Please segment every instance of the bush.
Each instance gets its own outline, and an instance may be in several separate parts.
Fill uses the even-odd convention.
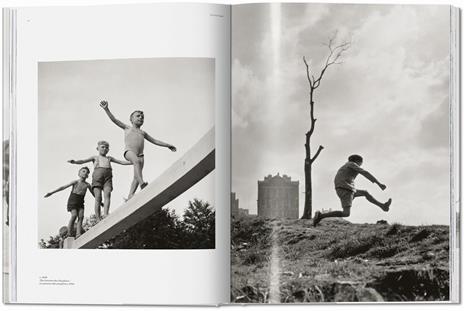
[[[392,224],[386,233],[387,236],[394,235],[398,234],[400,231],[401,225],[397,223],[393,223],[395,224]]]
[[[167,209],[163,209],[156,212],[147,218],[121,233],[107,242],[108,248],[125,249],[166,249],[181,248],[183,237],[182,231],[179,227],[179,220],[173,211]]]
[[[329,249],[327,256],[329,259],[344,258],[354,256],[365,253],[368,251],[376,244],[381,240],[375,235],[373,236],[368,236],[364,238],[353,238],[343,241]]]
[[[395,255],[403,250],[401,246],[397,245],[390,245],[386,246],[381,246],[371,249],[368,253],[368,255],[379,259],[382,259],[394,256]]]
[[[425,228],[423,229],[422,229],[414,235],[412,237],[410,240],[410,242],[417,242],[421,241],[429,236],[431,232],[427,229]]]
[[[208,202],[204,202],[195,198],[194,201],[189,201],[189,205],[185,212],[184,212],[182,225],[185,231],[186,241],[188,248],[201,249],[211,249],[215,248],[215,212]]]
[[[101,245],[99,248],[128,249],[210,249],[215,248],[215,212],[210,203],[195,199],[189,203],[182,220],[172,211],[167,208],[157,211],[150,216]],[[50,237],[48,241],[41,240],[38,247],[45,248],[59,248],[60,235]],[[85,232],[98,223],[94,215],[84,219],[83,226]]]
[[[189,200],[189,205],[181,219],[172,211],[168,209],[163,209],[156,212],[151,216],[123,232],[108,242],[109,248],[128,249],[211,249],[215,247],[215,211],[209,203],[194,198],[193,202]]]

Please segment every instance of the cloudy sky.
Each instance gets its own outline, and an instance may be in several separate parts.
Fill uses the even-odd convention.
[[[233,58],[232,151],[232,190],[237,192],[241,207],[256,213],[257,180],[269,174],[286,174],[300,181],[300,216],[303,212],[304,196],[304,135],[309,128],[308,86],[302,57],[306,56],[316,76],[328,51],[324,44],[337,30],[339,42],[351,39],[352,45],[343,58],[343,63],[329,68],[315,94],[315,112],[318,122],[312,140],[313,153],[320,144],[325,147],[313,167],[313,210],[341,208],[333,186],[333,179],[338,169],[350,154],[357,153],[364,157],[364,167],[388,187],[384,192],[361,176],[355,180],[358,188],[367,190],[382,202],[392,197],[391,211],[387,214],[363,199],[356,199],[349,220],[355,222],[374,222],[380,219],[407,224],[449,224],[449,141],[448,137],[449,37],[449,8],[445,6],[407,6],[299,4],[234,6],[233,11]]]
[[[96,147],[98,140],[107,140],[110,144],[110,150],[108,154],[123,161],[124,141],[123,131],[111,122],[99,105],[100,100],[108,99],[110,109],[117,118],[126,124],[130,124],[129,115],[133,110],[143,110],[145,114],[145,123],[142,128],[154,138],[176,145],[178,151],[174,153],[168,149],[145,143],[145,157],[144,178],[149,182],[155,179],[199,140],[214,124],[214,60],[205,58],[154,58],[147,59],[105,60],[65,62],[48,62],[39,64],[39,229],[39,238],[45,238],[58,233],[59,227],[66,225],[70,215],[65,208],[70,188],[45,199],[43,195],[77,178],[78,168],[84,165],[73,165],[66,162],[70,159],[84,159],[97,154]],[[180,216],[188,205],[188,201],[196,197],[214,204],[214,171],[196,185],[168,205]],[[127,195],[133,176],[133,166],[123,166],[113,163],[113,190],[110,212],[119,207]],[[88,192],[86,197],[85,216],[87,217],[94,213],[93,198]],[[93,171],[92,162],[87,164]],[[91,175],[87,181],[91,184]]]

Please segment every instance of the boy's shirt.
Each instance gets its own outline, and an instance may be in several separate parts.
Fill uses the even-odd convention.
[[[96,155],[95,158],[94,164],[94,168],[107,168],[111,169],[111,159],[113,159],[109,156]]]
[[[362,175],[367,176],[366,171],[361,168],[358,164],[349,161],[342,166],[338,171],[336,175],[334,180],[335,188],[341,188],[349,190],[355,192],[356,190],[354,183],[354,180],[360,172]]]

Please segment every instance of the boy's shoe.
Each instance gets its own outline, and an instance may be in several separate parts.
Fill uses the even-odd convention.
[[[142,183],[140,187],[142,188],[140,189],[144,189],[148,184],[148,182],[143,182],[145,183]]]
[[[314,218],[313,219],[313,225],[314,227],[318,225],[317,224],[321,221],[321,212],[319,211],[318,210],[315,214]]]
[[[391,198],[383,205],[382,210],[385,210],[383,211],[388,212],[389,210],[389,208],[392,202],[392,199]]]

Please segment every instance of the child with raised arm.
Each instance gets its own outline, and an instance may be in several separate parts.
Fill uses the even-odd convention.
[[[340,199],[343,211],[334,211],[323,213],[319,211],[316,212],[313,220],[313,226],[316,226],[322,219],[330,217],[349,217],[352,204],[354,198],[363,196],[370,202],[380,207],[383,211],[388,212],[392,201],[391,197],[387,202],[383,203],[376,200],[370,193],[365,190],[359,190],[355,188],[354,181],[358,174],[362,175],[373,183],[377,184],[382,190],[386,190],[386,186],[378,181],[371,173],[361,168],[364,159],[359,155],[352,155],[348,157],[348,162],[343,165],[338,171],[334,180],[335,188],[337,194]]]
[[[74,224],[77,217],[77,226],[76,233],[75,237],[77,238],[81,235],[83,230],[82,225],[84,214],[84,200],[87,189],[93,194],[90,184],[85,181],[90,173],[89,168],[85,167],[80,168],[78,173],[79,179],[71,182],[65,185],[60,187],[53,191],[46,194],[45,197],[46,198],[57,192],[61,191],[67,188],[72,186],[72,189],[68,199],[67,206],[67,211],[71,213],[71,217],[68,224],[67,231],[68,236],[72,236]]]
[[[143,179],[142,171],[144,164],[144,139],[156,145],[168,148],[175,153],[176,149],[174,146],[155,139],[144,131],[140,129],[144,122],[144,115],[142,111],[135,111],[131,113],[130,118],[131,126],[127,125],[115,118],[113,114],[109,111],[108,102],[104,100],[100,102],[100,105],[104,110],[112,122],[122,129],[124,130],[125,144],[124,158],[129,161],[134,165],[134,177],[129,192],[128,199],[130,199],[134,194],[139,184],[142,190],[147,184]]]
[[[112,178],[112,171],[111,162],[113,162],[122,165],[131,165],[131,163],[127,161],[122,161],[106,155],[109,151],[109,143],[105,141],[99,141],[97,144],[98,155],[89,157],[89,158],[81,160],[69,160],[68,162],[72,164],[81,164],[89,162],[94,162],[94,170],[92,176],[92,186],[91,186],[95,196],[95,214],[97,221],[101,220],[101,214],[100,207],[102,203],[102,190],[104,198],[103,202],[104,210],[104,218],[108,215],[110,206],[111,194],[113,189]]]

